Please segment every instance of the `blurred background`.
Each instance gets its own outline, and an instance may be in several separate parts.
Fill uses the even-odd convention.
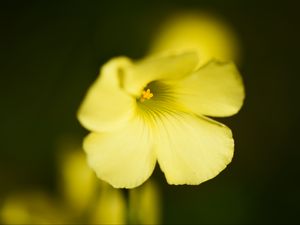
[[[72,138],[80,141],[88,132],[78,124],[76,112],[88,88],[97,77],[100,66],[112,57],[122,55],[137,59],[146,55],[161,23],[177,12],[192,10],[207,12],[215,15],[230,26],[238,40],[239,46],[238,66],[243,77],[246,89],[246,100],[240,113],[230,118],[218,119],[232,129],[236,143],[234,161],[217,177],[198,186],[171,186],[167,184],[161,170],[157,167],[153,176],[161,192],[162,200],[162,222],[169,224],[227,224],[298,223],[300,208],[299,127],[299,71],[296,67],[299,59],[300,19],[296,1],[210,1],[175,1],[80,1],[47,2],[43,1],[13,1],[1,4],[0,11],[0,65],[0,99],[1,105],[0,116],[1,120],[0,143],[0,205],[10,193],[28,190],[40,189],[53,194],[57,192],[57,175],[60,171],[57,162],[61,140]]]

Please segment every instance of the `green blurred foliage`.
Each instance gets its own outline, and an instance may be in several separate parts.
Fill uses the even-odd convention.
[[[190,223],[204,224],[295,223],[299,222],[300,185],[298,160],[300,156],[298,141],[299,109],[299,96],[298,89],[300,78],[297,66],[299,55],[299,15],[296,1],[273,2],[269,1],[177,1],[162,2],[130,1],[66,1],[62,2],[48,1],[26,1],[3,3],[0,9],[1,34],[0,39],[0,72],[1,80],[0,99],[1,105],[0,116],[1,120],[0,165],[0,199],[12,190],[29,189],[39,186],[55,193],[56,173],[55,159],[57,139],[65,135],[75,135],[82,138],[87,132],[79,124],[76,119],[76,111],[87,89],[96,77],[100,66],[113,56],[124,55],[134,58],[140,58],[145,54],[158,25],[174,11],[189,9],[205,10],[219,15],[234,28],[242,44],[242,62],[240,68],[246,87],[246,99],[244,107],[237,116],[220,120],[232,128],[236,144],[235,157],[229,167],[216,178],[198,186],[169,186],[158,168],[154,174],[160,183],[164,203],[163,214],[164,222],[177,224]]]

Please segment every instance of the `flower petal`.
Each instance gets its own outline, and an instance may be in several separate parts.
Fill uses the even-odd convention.
[[[139,97],[142,91],[142,90],[146,85],[152,81],[158,80],[171,79],[171,80],[180,78],[185,76],[193,72],[196,67],[198,63],[198,55],[194,52],[187,52],[179,54],[171,54],[163,55],[155,57],[148,57],[147,59],[137,62],[132,66],[130,70],[126,71],[124,78],[124,88],[130,93]]]
[[[97,133],[92,133],[87,136],[84,141],[84,150],[87,152],[89,165],[94,169],[98,177],[109,183],[116,188],[133,188],[143,183],[151,174],[153,172],[156,161],[156,157],[152,148],[152,136],[149,130],[145,125],[143,120],[140,117],[136,116],[128,124],[128,125],[119,130],[113,132]]]
[[[186,11],[184,12],[178,13],[168,18],[159,29],[152,43],[152,46],[150,50],[151,53],[162,52],[170,52],[191,49],[197,51],[199,58],[199,67],[205,64],[214,57],[221,60],[237,60],[239,55],[239,43],[233,29],[221,19],[212,14],[190,11]]]
[[[99,132],[104,131],[117,129],[124,125],[132,116],[135,109],[135,98],[129,95],[121,89],[121,82],[120,78],[122,75],[122,70],[127,67],[130,63],[128,59],[124,57],[120,57],[111,60],[102,68],[100,76],[90,88],[78,112],[78,118],[82,125],[91,130]]]
[[[234,144],[230,129],[219,123],[210,119],[203,117],[202,118],[187,114],[181,113],[182,114],[171,115],[167,115],[157,122],[159,134],[156,137],[156,151],[159,164],[166,177],[169,184],[199,184],[216,176],[230,163],[233,156]]]
[[[242,79],[237,69],[233,63],[221,63],[214,61],[212,61],[190,76],[185,77],[181,81],[176,83],[174,92],[178,95],[179,102],[188,109],[199,115],[205,115],[218,117],[229,116],[237,113],[242,106],[245,95]]]

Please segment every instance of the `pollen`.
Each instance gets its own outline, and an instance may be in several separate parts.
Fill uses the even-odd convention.
[[[145,90],[147,91],[143,90],[143,91],[140,98],[140,101],[143,102],[146,100],[148,100],[152,98],[153,97],[153,93],[151,93],[150,89]]]

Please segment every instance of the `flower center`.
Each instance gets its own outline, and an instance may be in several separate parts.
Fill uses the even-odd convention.
[[[140,101],[143,102],[146,100],[148,100],[152,98],[153,96],[153,92],[152,94],[149,88],[145,91],[144,89],[143,91],[140,98]]]

